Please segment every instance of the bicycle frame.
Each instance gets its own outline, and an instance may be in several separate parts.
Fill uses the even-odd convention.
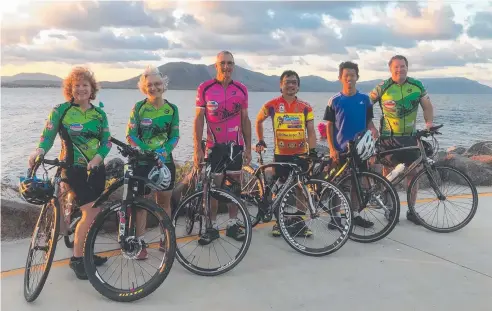
[[[309,202],[309,206],[311,214],[315,213],[314,207],[311,196],[309,194],[303,181],[305,181],[307,173],[313,169],[311,164],[309,168],[306,173],[302,173],[301,168],[296,164],[284,162],[272,162],[267,164],[263,164],[263,160],[261,152],[257,154],[259,154],[259,160],[260,166],[255,169],[253,175],[257,177],[260,181],[262,189],[261,190],[262,201],[265,200],[265,193],[264,189],[266,189],[265,182],[265,175],[264,171],[270,167],[274,168],[279,166],[282,167],[287,167],[291,168],[289,174],[281,188],[278,194],[277,198],[282,197],[287,190],[286,186],[291,184],[295,177],[297,181],[301,187],[304,195],[308,198]],[[271,212],[276,210],[280,204],[279,200],[275,199],[272,204],[267,210],[262,212]],[[248,181],[248,182],[242,189],[249,187],[252,183],[257,181],[253,178]]]
[[[403,181],[410,173],[420,165],[424,165],[423,166],[422,170],[425,170],[430,182],[431,186],[435,192],[438,198],[443,198],[444,196],[437,185],[434,179],[429,172],[431,168],[435,161],[427,156],[426,152],[421,139],[421,135],[417,134],[417,145],[415,146],[404,147],[385,151],[377,152],[377,158],[379,159],[387,155],[402,151],[416,151],[418,150],[420,154],[417,160],[413,161],[399,176],[390,182],[394,185],[396,185]],[[443,125],[436,127],[436,130],[442,126]],[[430,134],[434,136],[434,133]]]

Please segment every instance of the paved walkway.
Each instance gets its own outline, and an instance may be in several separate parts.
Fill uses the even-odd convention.
[[[336,253],[325,257],[315,258],[302,255],[290,248],[282,238],[273,238],[269,235],[270,227],[255,229],[252,244],[244,260],[233,271],[218,277],[201,277],[188,272],[176,261],[166,281],[151,295],[133,304],[124,304],[110,301],[93,289],[89,282],[77,280],[64,259],[54,264],[42,293],[34,303],[26,303],[23,296],[23,270],[28,244],[27,240],[2,243],[1,308],[7,310],[93,311],[102,308],[106,311],[123,310],[193,310],[283,310],[352,310],[492,310],[492,194],[489,189],[480,189],[479,209],[474,219],[468,226],[457,232],[449,234],[437,234],[409,222],[405,219],[406,205],[402,206],[401,221],[388,237],[373,244],[361,244],[350,241]],[[57,248],[56,260],[67,258],[71,253],[62,243]]]

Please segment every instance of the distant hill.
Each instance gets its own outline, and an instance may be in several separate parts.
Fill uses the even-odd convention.
[[[215,76],[215,69],[213,65],[193,64],[183,62],[171,62],[158,67],[162,72],[170,78],[169,89],[176,90],[195,90],[200,83]],[[458,77],[453,77],[449,78],[426,78],[420,79],[431,94],[492,94],[492,88],[469,79]],[[275,92],[279,90],[279,76],[270,76],[243,68],[239,66],[236,66],[233,78],[245,84],[251,92],[256,92],[271,91]],[[62,79],[56,76],[39,73],[22,73],[14,76],[2,77],[2,87],[60,87]],[[301,77],[301,91],[306,92],[336,92],[340,90],[340,85],[339,81],[329,81],[321,77],[311,75]],[[132,89],[137,88],[139,76],[129,79],[117,82],[101,81],[101,88],[124,89]],[[357,84],[359,90],[366,93],[373,89],[381,80],[360,81]]]

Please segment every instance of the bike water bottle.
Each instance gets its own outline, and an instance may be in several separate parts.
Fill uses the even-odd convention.
[[[403,163],[401,163],[397,165],[386,177],[390,182],[394,180],[399,174],[403,172],[405,168],[405,164]]]

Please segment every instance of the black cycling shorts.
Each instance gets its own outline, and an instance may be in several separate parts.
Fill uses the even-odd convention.
[[[228,162],[227,156],[228,157],[230,150],[225,144],[217,144],[211,148],[211,154],[207,157],[211,165],[211,171],[216,174],[223,173],[224,169],[224,164]],[[226,172],[238,172],[242,171],[243,161],[242,153],[243,149],[243,146],[235,145],[233,148],[233,156],[232,154],[233,161],[228,164],[226,168],[225,167]]]
[[[405,165],[409,165],[415,161],[420,157],[420,150],[417,149],[413,150],[407,150],[397,151],[383,155],[382,154],[381,160],[382,164],[388,166],[395,166],[401,163],[405,163]],[[393,136],[391,137],[381,137],[379,143],[379,152],[392,150],[405,147],[416,146],[418,145],[416,136]]]
[[[149,173],[153,169],[156,164],[150,164],[145,164],[137,166],[133,173],[135,177],[136,176],[147,178]],[[174,188],[176,172],[176,168],[174,162],[165,163],[171,174],[171,180],[170,184],[167,188],[161,191],[166,191],[173,190]],[[138,181],[137,192],[139,196],[147,195],[151,193],[151,189],[145,185],[143,181]]]
[[[89,177],[86,167],[75,166],[62,170],[62,178],[66,180],[71,189],[75,194],[76,198],[75,199],[78,205],[81,206],[94,201],[101,195],[105,188],[106,175],[105,166],[101,165],[97,170],[91,172]]]
[[[299,165],[302,169],[302,171],[306,171],[309,167],[309,163],[304,159],[300,159],[292,155],[280,155],[274,154],[274,162],[278,162],[291,163]],[[274,168],[275,174],[275,178],[281,178],[282,181],[285,181],[289,174],[292,168],[288,166],[275,166]]]

